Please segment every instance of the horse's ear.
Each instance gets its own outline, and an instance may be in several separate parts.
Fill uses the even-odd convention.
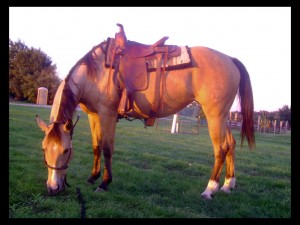
[[[47,124],[37,115],[36,116],[36,120],[38,125],[43,132],[44,132],[48,131],[49,128]]]
[[[73,128],[73,123],[71,119],[68,119],[66,123],[64,124],[63,128],[65,132],[70,132]]]

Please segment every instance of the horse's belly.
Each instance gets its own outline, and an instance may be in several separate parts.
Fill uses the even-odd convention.
[[[144,117],[144,118],[148,118],[150,111],[158,105],[160,106],[157,111],[157,117],[164,117],[175,113],[182,109],[194,100],[194,95],[193,93],[191,73],[187,70],[180,70],[167,73],[165,81],[160,80],[160,87],[155,86],[156,73],[151,73],[149,77],[149,84],[146,90],[134,92],[134,110]]]

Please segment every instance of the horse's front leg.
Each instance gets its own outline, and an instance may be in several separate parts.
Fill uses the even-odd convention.
[[[101,173],[100,168],[101,170],[101,150],[99,146],[93,146],[93,150],[94,156],[92,172],[91,176],[88,178],[87,182],[91,184],[95,184],[93,183],[100,177]]]
[[[113,176],[112,173],[112,158],[114,150],[114,141],[116,125],[117,117],[117,112],[114,116],[114,114],[110,112],[110,113],[100,116],[100,129],[101,137],[100,146],[103,152],[104,158],[104,169],[103,178],[101,183],[97,188],[95,191],[99,192],[106,191],[108,190],[108,186],[112,181]]]
[[[99,192],[106,191],[108,190],[108,186],[112,181],[113,176],[112,175],[112,156],[114,149],[113,145],[108,143],[109,142],[104,141],[105,143],[103,149],[104,158],[104,162],[105,166],[104,167],[104,171],[103,178],[101,184],[97,187],[96,191]]]
[[[100,125],[99,118],[97,114],[88,114],[88,118],[90,123],[91,132],[92,136],[93,152],[94,157],[92,170],[91,175],[88,179],[87,182],[91,184],[94,184],[95,180],[96,180],[100,177],[101,171],[101,155],[102,149],[99,145],[100,139],[101,138],[100,131]]]

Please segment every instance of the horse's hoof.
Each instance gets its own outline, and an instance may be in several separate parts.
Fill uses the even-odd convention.
[[[86,183],[92,185],[95,183],[93,182],[92,182],[88,180],[87,179]]]
[[[96,180],[94,180],[90,178],[86,181],[89,185],[90,184],[93,185],[95,181]]]
[[[107,192],[107,190],[97,187],[97,189],[93,192]]]
[[[212,199],[210,194],[204,193],[204,191],[201,195],[201,199],[202,198],[206,200],[211,200]]]
[[[87,181],[89,184],[94,184],[95,181],[100,177],[100,173],[96,174],[98,175],[93,175],[88,178]]]
[[[224,186],[219,190],[221,191],[228,194],[228,193],[232,192],[230,190],[230,188]]]
[[[212,194],[216,193],[218,191],[219,187],[219,183],[213,180],[209,180],[207,187],[203,193],[201,193],[201,197],[205,199],[209,199],[208,200],[212,199]]]
[[[225,193],[229,193],[231,192],[231,188],[232,190],[235,186],[236,178],[232,177],[233,178],[226,178],[223,186],[220,190]]]

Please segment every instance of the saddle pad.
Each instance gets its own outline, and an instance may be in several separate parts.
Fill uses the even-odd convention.
[[[191,54],[190,48],[186,46],[181,46],[180,49],[181,49],[181,53],[179,56],[170,58],[167,61],[165,70],[167,71],[174,70],[182,69],[190,67],[192,67]],[[147,71],[150,72],[156,71],[157,60],[155,59],[151,59],[147,61]],[[162,66],[164,63],[165,62],[162,62]]]

